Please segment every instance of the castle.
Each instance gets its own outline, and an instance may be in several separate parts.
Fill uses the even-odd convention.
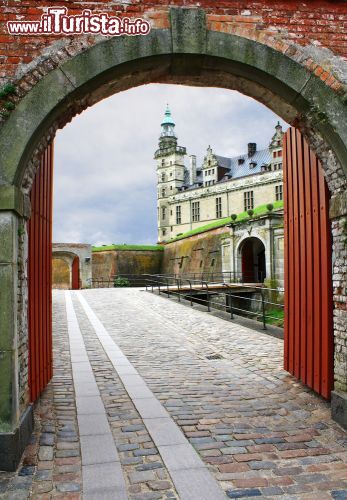
[[[159,140],[159,146],[154,156],[157,162],[158,214],[158,241],[164,243],[186,232],[229,216],[253,209],[258,206],[283,200],[282,147],[283,131],[279,121],[275,128],[275,132],[267,149],[258,150],[256,143],[249,143],[247,153],[232,158],[228,158],[215,154],[209,145],[202,164],[198,168],[195,155],[189,155],[189,166],[186,165],[187,152],[185,147],[179,146],[174,130],[175,126],[168,105],[161,126],[162,130]]]

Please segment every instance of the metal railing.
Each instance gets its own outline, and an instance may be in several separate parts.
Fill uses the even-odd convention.
[[[254,317],[257,321],[261,320],[263,329],[266,330],[268,324],[279,320],[278,316],[269,315],[269,310],[275,310],[284,311],[284,304],[270,300],[271,297],[282,296],[283,290],[265,287],[258,283],[252,284],[240,282],[212,281],[201,279],[194,279],[185,275],[146,274],[146,291],[150,290],[153,294],[156,290],[159,294],[165,294],[169,297],[177,297],[179,302],[184,298],[190,302],[190,306],[193,307],[195,303],[206,305],[208,313],[211,309],[222,310],[229,313],[232,320],[235,314],[248,317]],[[252,307],[244,308],[239,306],[241,301],[246,301]],[[212,300],[216,295],[224,298],[223,302]],[[254,295],[251,297],[245,295],[245,294]],[[253,296],[257,294],[257,298]]]
[[[144,287],[146,284],[146,275],[142,274],[117,274],[104,277],[95,277],[88,281],[92,288],[102,288],[125,287]]]
[[[262,272],[252,273],[245,273],[233,271],[232,272],[227,271],[223,272],[199,272],[179,274],[180,273],[164,274],[128,274],[120,273],[104,277],[93,277],[89,282],[90,286],[94,288],[104,287],[108,287],[128,286],[132,287],[141,286],[145,286],[145,280],[152,276],[161,276],[175,278],[180,278],[212,282],[221,281],[227,283],[240,283],[244,284],[249,283],[262,283],[264,278]]]

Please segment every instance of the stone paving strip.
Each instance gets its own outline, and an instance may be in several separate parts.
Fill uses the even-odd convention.
[[[152,500],[179,499],[167,470],[152,439],[130,397],[126,391],[114,367],[111,363],[96,335],[94,330],[79,301],[74,297],[73,301],[80,328],[83,333],[83,338],[103,402],[106,410],[107,416],[118,451],[123,471],[127,484],[128,497],[132,500]]]
[[[98,499],[113,500],[116,496],[118,500],[127,499],[126,486],[123,475],[119,457],[108,422],[104,405],[100,395],[84,343],[72,302],[71,295],[69,291],[65,292],[68,330],[70,347],[70,352],[76,401],[78,424],[80,437],[82,464],[83,486],[83,498],[87,500]]]
[[[108,332],[145,381],[149,388],[165,407],[213,473],[230,498],[241,498],[251,496],[315,499],[326,498],[347,499],[347,435],[330,417],[329,405],[282,369],[282,341],[223,320],[150,293],[134,289],[106,289],[81,292]],[[206,356],[216,352],[222,354],[221,360],[207,360]]]
[[[145,382],[111,337],[84,298],[78,292],[78,297],[92,326],[99,340],[139,413],[159,452],[178,492],[180,499],[185,500],[220,500],[225,499],[225,495],[197,453],[165,409],[154,395]],[[83,459],[83,447],[82,449],[82,461]]]

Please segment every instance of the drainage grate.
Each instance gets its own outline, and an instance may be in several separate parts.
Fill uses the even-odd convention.
[[[213,355],[208,355],[207,354],[206,359],[210,360],[214,360],[223,359],[223,357],[219,354],[211,354]]]

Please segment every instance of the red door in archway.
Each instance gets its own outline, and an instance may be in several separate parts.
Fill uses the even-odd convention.
[[[245,241],[242,247],[242,281],[245,283],[254,281],[254,270],[253,245],[251,239]]]
[[[31,401],[36,400],[52,376],[52,248],[52,209],[53,175],[53,144],[50,144],[42,155],[39,168],[36,173],[30,196],[32,210],[28,226],[28,331],[29,356],[28,361],[30,396]]]
[[[77,290],[80,289],[80,285],[79,266],[79,258],[80,257],[76,256],[73,261],[72,266],[72,278],[71,287],[73,290]]]
[[[333,306],[332,283],[332,241],[328,215],[329,205],[329,194],[322,167],[318,159],[309,149],[308,145],[298,130],[290,128],[284,136],[284,190],[285,212],[284,216],[285,238],[285,341],[284,368],[325,398],[329,399],[333,384],[333,329],[332,316]]]

